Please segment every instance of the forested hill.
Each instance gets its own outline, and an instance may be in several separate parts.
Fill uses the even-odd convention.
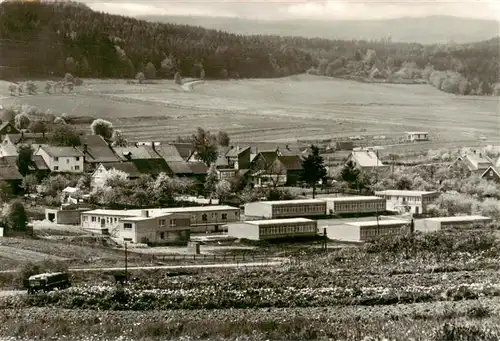
[[[0,3],[0,78],[7,79],[61,76],[68,72],[80,77],[134,78],[138,72],[144,72],[146,78],[172,78],[177,71],[184,77],[229,78],[277,77],[306,72],[326,76],[341,77],[367,81],[378,81],[402,83],[429,82],[443,91],[465,94],[488,94],[493,92],[494,85],[498,82],[500,39],[496,38],[488,41],[470,44],[446,44],[424,45],[412,43],[394,43],[390,41],[378,41],[334,40],[256,35],[244,36],[192,26],[149,22],[126,17],[95,12],[80,3],[42,3],[17,1]]]

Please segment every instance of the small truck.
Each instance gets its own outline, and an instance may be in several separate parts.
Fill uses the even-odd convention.
[[[69,279],[69,274],[64,272],[58,272],[56,273],[44,273],[31,276],[25,283],[29,294],[31,294],[40,291],[46,292],[51,291],[56,289],[58,290],[65,289],[71,286],[71,283]]]

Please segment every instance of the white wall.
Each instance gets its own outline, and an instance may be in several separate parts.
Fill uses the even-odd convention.
[[[259,240],[259,227],[256,225],[251,224],[247,224],[243,222],[239,223],[234,223],[228,224],[228,235],[232,237],[239,238],[243,238],[253,240]]]
[[[245,204],[244,212],[245,216],[252,217],[272,218],[272,205],[267,204],[262,202],[251,202],[253,203],[249,203]]]
[[[50,156],[41,148],[39,148],[36,154],[42,156],[42,157],[48,166],[51,171],[58,172],[65,172],[82,173],[84,170],[84,156],[76,157],[58,157],[56,162],[56,158]]]
[[[438,221],[434,221],[427,219],[418,219],[414,220],[415,231],[418,231],[423,233],[427,233],[439,231],[441,228],[441,223]]]
[[[342,225],[336,225],[326,226],[327,237],[330,239],[335,240],[351,242],[360,242],[360,229],[358,226],[346,225],[340,224]],[[321,234],[324,231],[320,231]]]
[[[82,213],[81,218],[81,225],[82,229],[89,230],[100,234],[103,229],[108,229],[109,233],[111,234],[119,228],[120,220],[125,217],[121,216],[105,215],[98,215],[92,214]],[[104,220],[104,226],[102,226],[101,220]]]

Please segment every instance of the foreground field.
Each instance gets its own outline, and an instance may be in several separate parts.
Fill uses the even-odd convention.
[[[226,130],[234,141],[291,142],[301,139],[324,139],[342,136],[369,135],[381,135],[399,137],[407,130],[425,130],[430,132],[434,141],[457,141],[464,143],[475,141],[481,136],[491,140],[497,138],[498,128],[498,99],[494,97],[463,97],[442,93],[426,85],[367,84],[306,75],[286,78],[261,80],[208,81],[190,87],[174,85],[171,81],[159,81],[155,84],[127,84],[123,81],[87,80],[83,86],[75,88],[75,94],[38,94],[33,96],[9,97],[5,89],[0,89],[0,104],[6,106],[17,103],[27,103],[45,109],[52,109],[55,113],[106,118],[114,122],[132,140],[170,140],[180,136],[189,136],[195,127],[200,125],[211,131]]]

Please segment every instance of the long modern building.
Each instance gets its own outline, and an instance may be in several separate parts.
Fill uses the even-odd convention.
[[[386,203],[385,199],[377,196],[348,196],[344,197],[328,197],[322,199],[326,201],[327,215],[347,214],[362,213],[381,213],[386,211]]]
[[[264,201],[249,203],[245,205],[244,212],[246,218],[274,219],[283,218],[301,217],[326,216],[326,201],[322,199],[299,199],[297,200],[271,201]]]
[[[471,215],[466,216],[439,217],[432,218],[418,219],[414,221],[415,230],[426,233],[431,232],[435,232],[447,228],[458,228],[471,227],[477,224],[487,224],[493,221],[491,218],[483,216]]]
[[[221,231],[223,226],[230,222],[240,221],[240,209],[235,207],[220,205],[212,206],[190,207],[162,208],[139,210],[112,210],[100,209],[82,212],[81,217],[81,228],[91,232],[105,234],[117,229],[123,219],[135,217],[154,217],[165,214],[171,213],[188,215],[190,218],[190,232],[216,232]]]
[[[383,236],[398,235],[409,231],[409,221],[405,220],[395,220],[390,219],[386,220],[380,220],[354,222],[336,225],[326,226],[327,238],[334,240],[349,242],[363,242],[375,240]]]
[[[228,236],[253,240],[265,240],[283,238],[287,238],[313,236],[317,235],[317,221],[303,218],[289,218],[287,219],[272,219],[264,220],[244,221],[237,223],[228,224]]]
[[[376,191],[374,195],[386,199],[386,211],[401,212],[399,213],[410,212],[417,215],[426,213],[428,205],[440,197],[440,192],[432,191],[420,191],[398,190],[385,190],[383,191]]]

